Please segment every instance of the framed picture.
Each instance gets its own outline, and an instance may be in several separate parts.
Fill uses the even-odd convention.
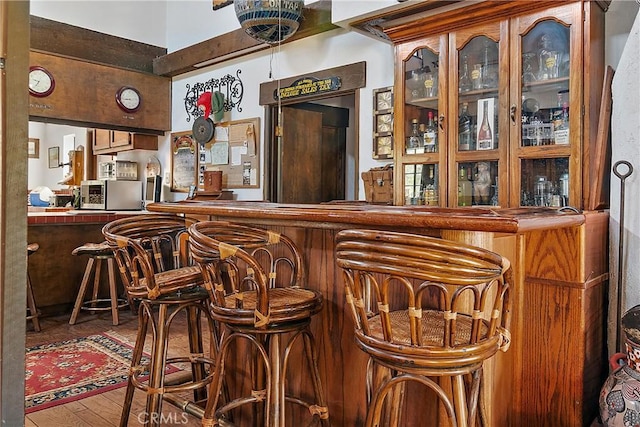
[[[171,133],[171,164],[172,178],[170,188],[172,192],[183,192],[188,193],[191,187],[198,184],[198,144],[191,131]]]
[[[374,148],[373,157],[377,159],[389,159],[393,158],[393,136],[389,135],[381,136],[374,136]]]
[[[213,10],[216,10],[226,6],[229,5],[233,4],[233,0],[212,0],[213,8]]]
[[[28,158],[39,158],[39,139],[35,138],[29,138],[28,141]]]
[[[48,150],[48,167],[51,168],[57,168],[61,166],[60,164],[59,155],[60,147],[56,146],[57,147],[50,147]]]
[[[374,159],[393,159],[394,154],[393,147],[393,87],[385,87],[373,91],[373,108],[374,112],[373,117],[373,153],[372,155]]]

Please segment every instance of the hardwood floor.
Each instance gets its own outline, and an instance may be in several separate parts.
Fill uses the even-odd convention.
[[[25,420],[25,427],[105,427],[118,425],[122,408],[126,386],[117,389],[62,405],[27,414]],[[48,343],[110,331],[134,345],[138,320],[129,310],[120,310],[120,323],[117,327],[112,325],[110,313],[101,313],[94,315],[86,313],[81,313],[76,324],[72,326],[68,324],[70,315],[41,319],[42,332],[34,332],[29,321],[26,342],[27,347],[43,343]],[[200,426],[200,420],[165,402],[162,413],[163,425]],[[144,426],[143,417],[146,400],[143,392],[136,390],[128,426]],[[187,337],[176,333],[170,342],[169,355],[174,354],[177,349],[188,348]],[[172,332],[186,330],[183,316],[179,316],[172,327]]]

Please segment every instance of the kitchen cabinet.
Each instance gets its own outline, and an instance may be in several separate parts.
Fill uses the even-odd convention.
[[[395,44],[395,160],[394,205],[420,204],[447,207],[499,206],[504,207],[537,206],[571,206],[581,209],[588,205],[589,189],[599,178],[589,170],[594,161],[597,122],[604,67],[603,50],[604,2],[573,1],[563,2],[498,2],[488,1],[442,12],[435,9],[426,15],[418,13],[415,21],[402,20],[383,23],[383,31]]]
[[[150,135],[120,131],[101,129],[95,129],[93,133],[93,150],[94,154],[110,154],[124,151],[137,149],[154,150],[158,150],[158,137],[154,135]]]

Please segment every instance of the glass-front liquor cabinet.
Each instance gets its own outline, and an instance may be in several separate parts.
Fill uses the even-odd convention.
[[[394,117],[397,148],[395,152],[395,204],[452,207],[471,207],[572,206],[582,210],[588,202],[590,188],[597,178],[588,168],[592,165],[598,122],[597,116],[604,73],[590,45],[582,42],[585,36],[583,3],[576,2],[531,10],[514,1],[512,16],[489,18],[481,24],[442,26],[436,18],[416,21],[415,40],[409,37],[405,25],[385,30],[392,40],[397,36],[401,41],[395,45],[396,60]]]

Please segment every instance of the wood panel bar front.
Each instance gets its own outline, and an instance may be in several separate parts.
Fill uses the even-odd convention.
[[[264,227],[286,234],[303,250],[308,268],[308,287],[321,291],[324,297],[324,310],[311,322],[320,352],[320,366],[332,424],[336,426],[363,426],[366,412],[365,385],[366,355],[356,347],[353,337],[353,324],[345,309],[343,279],[334,262],[334,240],[337,231],[348,228],[369,228],[418,233],[474,244],[497,252],[509,259],[514,269],[512,343],[508,352],[499,354],[485,365],[485,389],[491,426],[589,426],[597,414],[599,388],[607,374],[604,333],[605,293],[608,277],[606,255],[608,213],[604,212],[565,213],[552,209],[455,209],[366,205],[361,204],[289,205],[267,203],[214,201],[199,202],[158,203],[147,206],[150,211],[182,214],[194,220],[218,219]],[[426,392],[420,401],[410,388],[405,415],[406,425],[425,425],[434,396]],[[306,389],[307,385],[302,374],[290,377],[290,386]],[[293,410],[294,424],[298,413]]]

